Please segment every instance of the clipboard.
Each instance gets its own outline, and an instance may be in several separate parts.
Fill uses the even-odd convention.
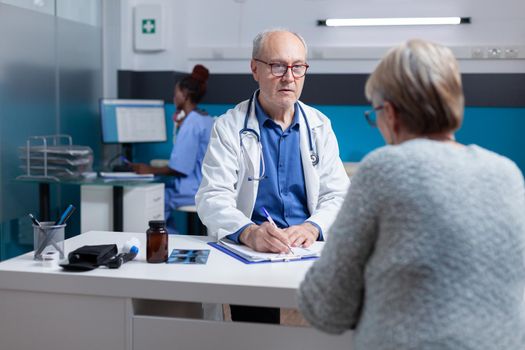
[[[274,255],[274,257],[264,258],[255,258],[251,259],[238,253],[232,249],[227,248],[226,246],[222,245],[218,242],[208,242],[207,244],[224,253],[246,264],[258,264],[265,263],[286,262],[290,262],[310,260],[314,260],[319,258],[321,250],[325,242],[317,242],[313,244],[316,245],[316,249],[310,255],[306,255],[302,256],[301,255],[295,256],[276,254],[265,254],[268,255]]]

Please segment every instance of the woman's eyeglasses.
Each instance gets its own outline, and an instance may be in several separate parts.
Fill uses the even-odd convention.
[[[364,114],[365,118],[369,125],[373,127],[377,127],[377,111],[384,109],[384,105],[380,105],[376,107],[373,107],[373,109],[365,111]]]

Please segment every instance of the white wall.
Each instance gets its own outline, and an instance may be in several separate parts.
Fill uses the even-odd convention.
[[[121,0],[121,65],[120,69],[129,70],[149,70],[153,71],[170,70],[186,71],[188,65],[186,60],[187,52],[187,28],[188,18],[187,3],[191,3],[191,0]],[[148,53],[142,52],[135,52],[133,49],[133,8],[139,4],[161,4],[163,9],[163,18],[164,24],[163,29],[165,37],[166,50],[161,52]]]
[[[122,0],[121,19],[122,42],[121,47],[121,69],[142,70],[176,70],[189,71],[195,63],[204,63],[214,73],[247,73],[251,42],[256,33],[268,27],[286,27],[299,32],[304,36],[310,46],[309,59],[312,73],[367,73],[371,71],[384,51],[389,47],[410,38],[419,37],[442,43],[452,47],[460,59],[463,72],[525,72],[525,0],[427,0],[423,1],[403,0],[184,0]],[[165,14],[165,29],[167,49],[160,53],[137,53],[133,51],[132,30],[132,10],[135,5],[146,3],[162,4]],[[454,16],[472,17],[472,23],[467,25],[431,27],[394,27],[338,28],[317,27],[317,20],[332,17],[406,17]],[[492,59],[472,60],[471,53],[472,48],[482,48],[484,52],[491,47],[506,48],[520,48],[520,59]]]

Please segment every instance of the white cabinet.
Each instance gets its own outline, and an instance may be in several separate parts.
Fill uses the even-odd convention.
[[[125,187],[123,195],[123,231],[128,232],[147,232],[149,220],[164,220],[164,184],[150,184],[146,186],[136,187]]]
[[[148,228],[148,220],[164,220],[164,184],[160,183],[149,183],[138,186],[128,186],[123,188],[123,231],[128,232],[145,232]],[[81,233],[89,231],[113,231],[113,186],[83,185],[81,189]]]

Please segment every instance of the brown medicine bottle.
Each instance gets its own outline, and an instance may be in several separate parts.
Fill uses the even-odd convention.
[[[146,232],[147,238],[147,263],[160,263],[168,261],[168,232],[166,229],[164,220],[150,220],[149,223],[149,228]]]

